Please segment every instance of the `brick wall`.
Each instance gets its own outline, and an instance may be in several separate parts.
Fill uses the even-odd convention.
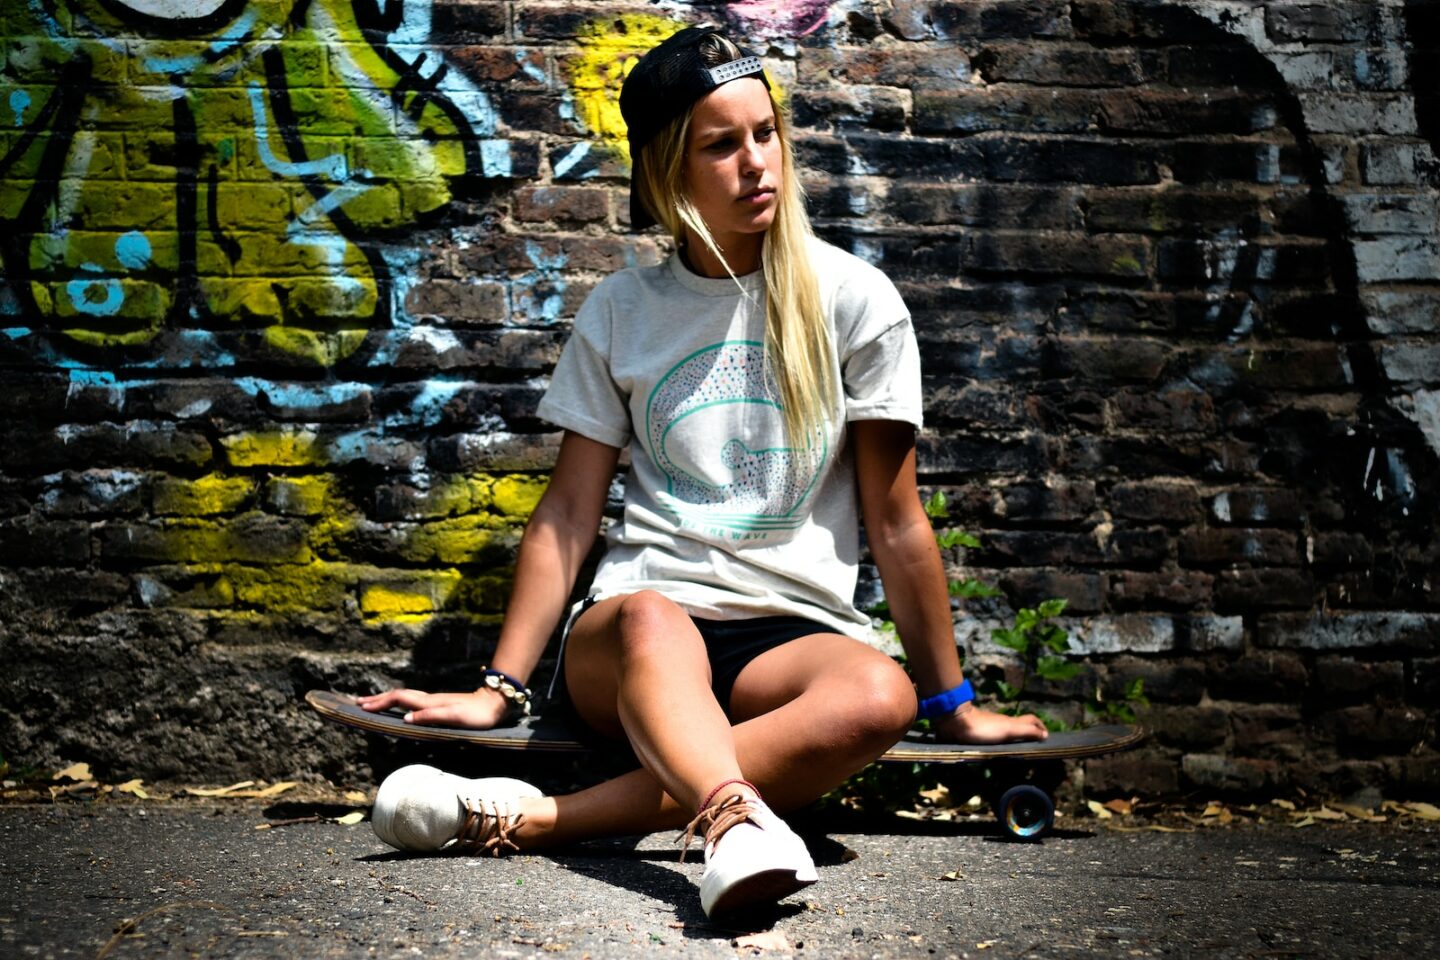
[[[0,318],[0,751],[15,765],[87,759],[99,770],[146,776],[353,775],[365,762],[363,743],[317,726],[296,704],[307,687],[462,686],[492,647],[518,531],[541,490],[558,440],[532,413],[579,301],[606,272],[664,256],[663,238],[626,232],[626,158],[616,100],[623,63],[683,23],[719,19],[761,48],[792,106],[818,230],[886,270],[909,300],[924,353],[928,426],[921,440],[922,484],[950,496],[953,523],[985,544],[949,559],[1005,593],[967,606],[956,630],[978,676],[1014,672],[988,633],[1024,604],[1064,596],[1067,630],[1094,670],[1036,697],[1048,712],[1073,721],[1085,700],[1145,677],[1155,738],[1142,752],[1089,766],[1089,784],[1103,790],[1360,788],[1421,796],[1440,788],[1433,738],[1440,677],[1436,471],[1440,444],[1439,11],[1434,3],[971,0],[964,2],[569,3],[432,0],[77,0],[51,5],[2,0]]]

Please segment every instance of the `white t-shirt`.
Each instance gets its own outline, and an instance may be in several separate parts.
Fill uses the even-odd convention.
[[[891,282],[876,267],[816,239],[811,252],[835,349],[832,369],[845,394],[828,427],[809,446],[787,445],[775,385],[764,364],[764,286],[759,271],[735,280],[703,278],[688,270],[677,253],[661,265],[621,270],[598,285],[581,307],[538,414],[547,421],[605,444],[631,450],[622,518],[608,532],[608,547],[589,592],[597,598],[648,589],[664,594],[694,616],[721,620],[786,614],[807,617],[853,637],[870,639],[870,620],[854,608],[858,553],[859,506],[845,423],[879,418],[922,424],[919,355],[907,309]]]

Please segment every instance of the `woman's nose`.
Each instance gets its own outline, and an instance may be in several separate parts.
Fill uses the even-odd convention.
[[[762,144],[753,139],[748,139],[745,145],[742,158],[742,173],[749,175],[756,175],[764,172],[766,166]]]

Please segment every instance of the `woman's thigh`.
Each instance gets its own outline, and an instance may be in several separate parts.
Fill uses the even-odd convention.
[[[804,636],[758,655],[738,674],[729,705],[734,722],[739,723],[769,713],[808,695],[815,718],[825,723],[853,718],[884,728],[898,727],[901,731],[913,721],[916,702],[913,686],[902,668],[888,656],[851,637],[832,633]]]
[[[626,668],[660,668],[667,683],[701,685],[708,693],[710,669],[703,640],[685,610],[658,593],[646,591],[601,599],[576,619],[566,640],[563,665],[568,696],[577,714],[598,733],[619,740],[625,736],[617,710],[622,673]]]

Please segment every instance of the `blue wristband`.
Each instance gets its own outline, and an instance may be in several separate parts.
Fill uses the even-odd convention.
[[[959,686],[919,701],[916,719],[931,719],[948,715],[961,705],[975,699],[974,689],[969,680],[965,680]]]

